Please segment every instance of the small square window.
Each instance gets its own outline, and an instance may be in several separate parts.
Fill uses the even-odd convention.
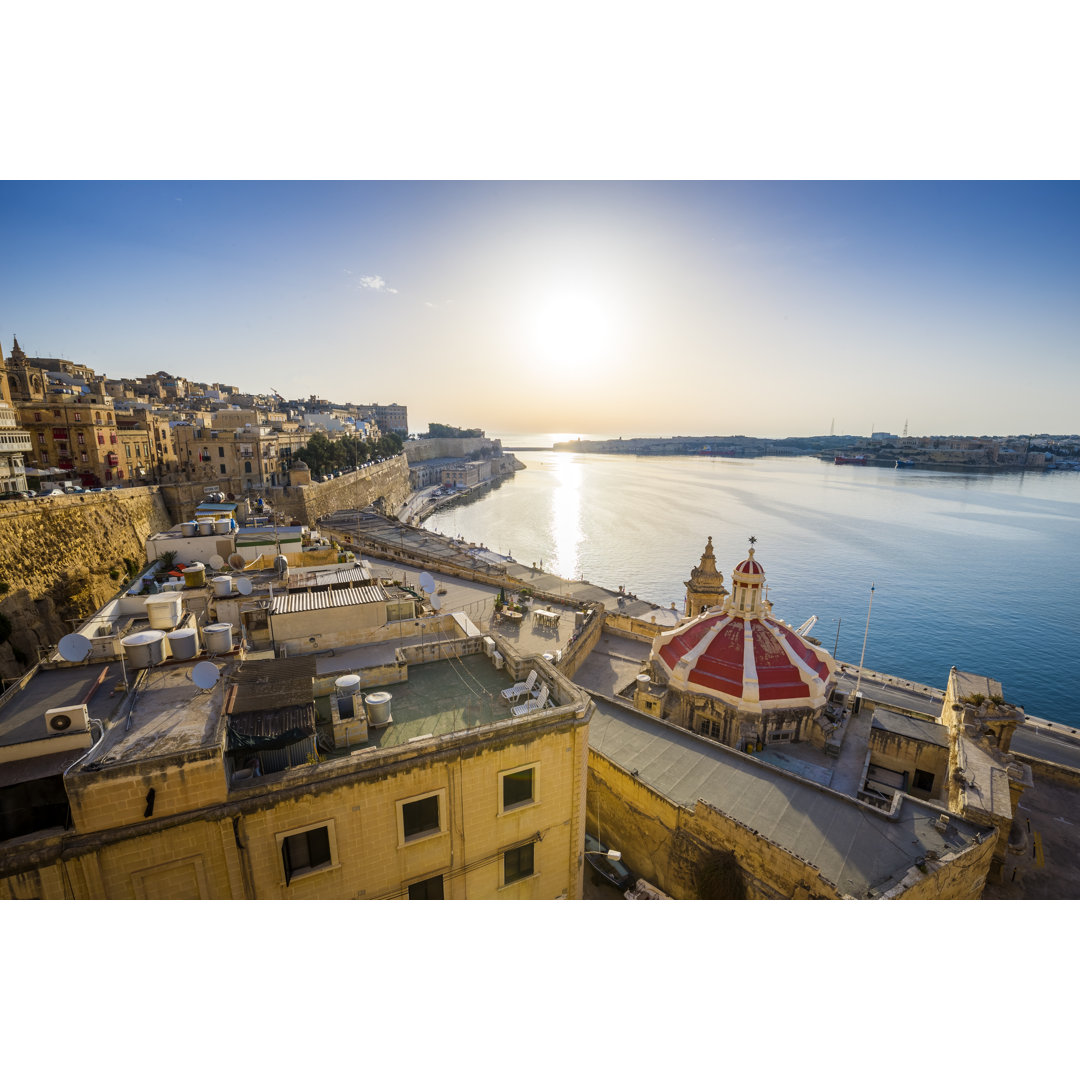
[[[280,836],[282,862],[285,875],[285,885],[290,884],[293,879],[320,869],[332,867],[334,862],[330,824],[321,826]]]
[[[533,875],[534,871],[533,843],[522,846],[504,853],[504,884],[508,884]]]
[[[408,888],[408,900],[444,900],[444,884],[442,874],[428,879],[411,884]]]
[[[912,786],[914,789],[930,793],[933,789],[934,779],[934,774],[915,768]]]
[[[502,774],[502,807],[504,811],[531,804],[534,800],[535,769],[530,767],[519,771]]]
[[[436,794],[405,803],[401,807],[403,834],[405,840],[414,839],[440,831],[439,796]]]

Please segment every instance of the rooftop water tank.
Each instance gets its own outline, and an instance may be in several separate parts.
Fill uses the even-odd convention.
[[[214,521],[211,519],[204,519],[199,521],[197,525],[198,529],[199,535],[205,536],[212,535],[214,531]]]
[[[367,694],[365,701],[370,726],[375,727],[384,726],[392,722],[391,709],[392,694],[384,691]]]
[[[273,564],[274,569],[277,574],[282,575],[287,573],[289,564],[286,556],[280,554],[275,557]]]
[[[176,593],[166,593],[149,597],[146,602],[146,612],[151,629],[170,630],[177,626],[180,621],[183,605],[183,599],[181,595]]]
[[[193,521],[189,521],[180,523],[180,527],[183,537],[193,537],[197,535],[198,530],[197,523]]]
[[[146,630],[128,636],[122,639],[121,643],[124,648],[127,664],[134,670],[151,667],[161,663],[164,658],[164,632],[159,630]]]
[[[231,530],[231,519],[227,518],[219,518],[214,523],[214,533],[220,535],[228,535]]]
[[[188,627],[173,631],[167,634],[172,657],[178,660],[185,660],[194,658],[199,650],[198,633],[196,627]]]
[[[206,649],[208,653],[216,655],[230,652],[232,648],[232,625],[228,623],[209,624],[203,628],[203,636]]]
[[[212,579],[212,584],[215,597],[227,597],[231,595],[232,591],[232,578],[226,575],[217,576]]]
[[[185,586],[189,588],[205,586],[205,568],[202,563],[196,562],[185,566],[184,571]]]

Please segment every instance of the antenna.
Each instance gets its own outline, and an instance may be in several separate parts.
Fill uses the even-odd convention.
[[[237,591],[242,596],[251,595],[253,587],[250,579],[244,576],[240,576],[235,579]]]
[[[238,570],[243,570],[246,566],[247,562],[244,556],[240,552],[235,552],[229,556],[228,563],[231,568]]]
[[[435,592],[435,580],[429,572],[425,571],[419,575],[419,581],[421,589],[428,594]]]
[[[190,675],[191,679],[200,690],[209,690],[215,685],[220,676],[219,670],[215,664],[209,661],[202,661],[194,665]]]
[[[208,560],[210,567],[215,570],[221,569],[224,565],[224,560],[220,554],[213,554]]]
[[[91,640],[77,633],[73,633],[62,637],[58,645],[58,652],[63,659],[70,662],[80,662],[88,656],[92,646]]]
[[[433,611],[437,612],[440,610],[442,602],[440,598],[436,595],[431,598],[430,603]]]

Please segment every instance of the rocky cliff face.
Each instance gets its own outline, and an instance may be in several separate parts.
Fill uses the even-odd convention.
[[[70,621],[87,617],[111,597],[145,565],[145,541],[150,534],[168,527],[171,522],[159,494],[153,489],[52,497],[31,503],[19,502],[0,505],[0,678],[14,678],[38,660],[39,647],[51,645],[75,628]]]

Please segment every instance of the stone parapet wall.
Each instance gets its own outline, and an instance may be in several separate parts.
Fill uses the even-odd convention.
[[[1073,788],[1080,788],[1080,770],[1013,751],[1010,755],[1020,762],[1030,766],[1033,776],[1037,778],[1043,778],[1067,785]]]
[[[271,489],[263,495],[273,502],[274,509],[305,525],[314,525],[318,519],[339,510],[360,509],[372,505],[380,506],[385,513],[394,514],[407,500],[411,491],[407,461],[403,454],[389,460],[325,481],[302,485]]]

